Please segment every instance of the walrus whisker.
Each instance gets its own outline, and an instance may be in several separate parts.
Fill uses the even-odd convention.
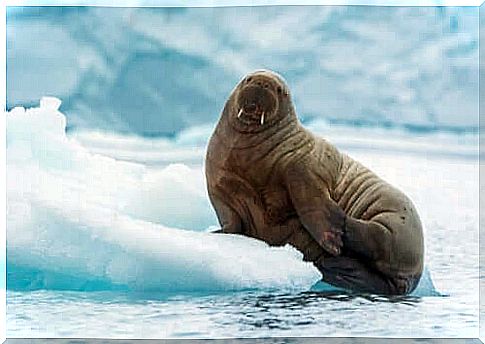
[[[240,118],[241,114],[242,116],[243,109],[241,108],[237,116],[237,118]]]
[[[265,112],[263,112],[261,118],[261,122],[260,122],[262,126],[264,124],[264,120]]]

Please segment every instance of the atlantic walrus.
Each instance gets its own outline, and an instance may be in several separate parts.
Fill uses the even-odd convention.
[[[290,244],[303,253],[304,260],[312,262],[321,271],[324,281],[336,286],[354,291],[393,295],[408,294],[415,288],[422,274],[424,245],[422,226],[416,210],[409,198],[358,162],[340,152],[331,144],[302,127],[298,120],[288,87],[282,77],[270,71],[256,71],[243,78],[232,92],[223,109],[222,114],[209,143],[206,158],[206,176],[209,196],[224,233],[236,233],[256,238],[275,246]]]

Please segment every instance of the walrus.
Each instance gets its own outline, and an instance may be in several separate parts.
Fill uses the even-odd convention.
[[[415,289],[423,270],[424,243],[422,225],[414,205],[406,195],[383,180],[370,170],[340,151],[324,139],[314,135],[299,123],[287,84],[281,76],[271,71],[261,70],[246,75],[236,86],[225,103],[222,113],[208,144],[205,165],[208,194],[215,211],[223,233],[239,234],[259,239],[273,246],[292,245],[302,253],[304,261],[311,261],[321,271],[323,282],[355,292],[395,295],[408,294]]]

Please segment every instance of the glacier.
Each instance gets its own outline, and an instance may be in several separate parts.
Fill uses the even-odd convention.
[[[95,129],[135,135],[173,137],[190,127],[210,125],[216,120],[227,96],[241,77],[248,72],[260,68],[273,69],[285,76],[293,93],[298,113],[303,121],[321,120],[330,123],[364,127],[399,128],[414,132],[444,131],[463,133],[478,132],[478,8],[450,7],[303,6],[263,6],[257,7],[191,8],[13,7],[7,9],[7,107],[33,106],[44,94],[64,99],[62,109],[69,119],[68,130]]]

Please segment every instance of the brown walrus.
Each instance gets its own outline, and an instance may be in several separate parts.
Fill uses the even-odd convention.
[[[336,286],[354,291],[393,295],[410,293],[416,286],[422,273],[424,248],[422,226],[414,205],[402,192],[385,182],[364,166],[339,151],[331,144],[302,127],[297,118],[287,85],[278,74],[268,71],[257,71],[246,76],[234,89],[224,107],[222,114],[208,145],[206,160],[206,174],[209,197],[215,209],[223,233],[236,233],[256,238],[275,246],[290,244],[303,253],[304,260],[313,262],[321,272],[324,281]]]

